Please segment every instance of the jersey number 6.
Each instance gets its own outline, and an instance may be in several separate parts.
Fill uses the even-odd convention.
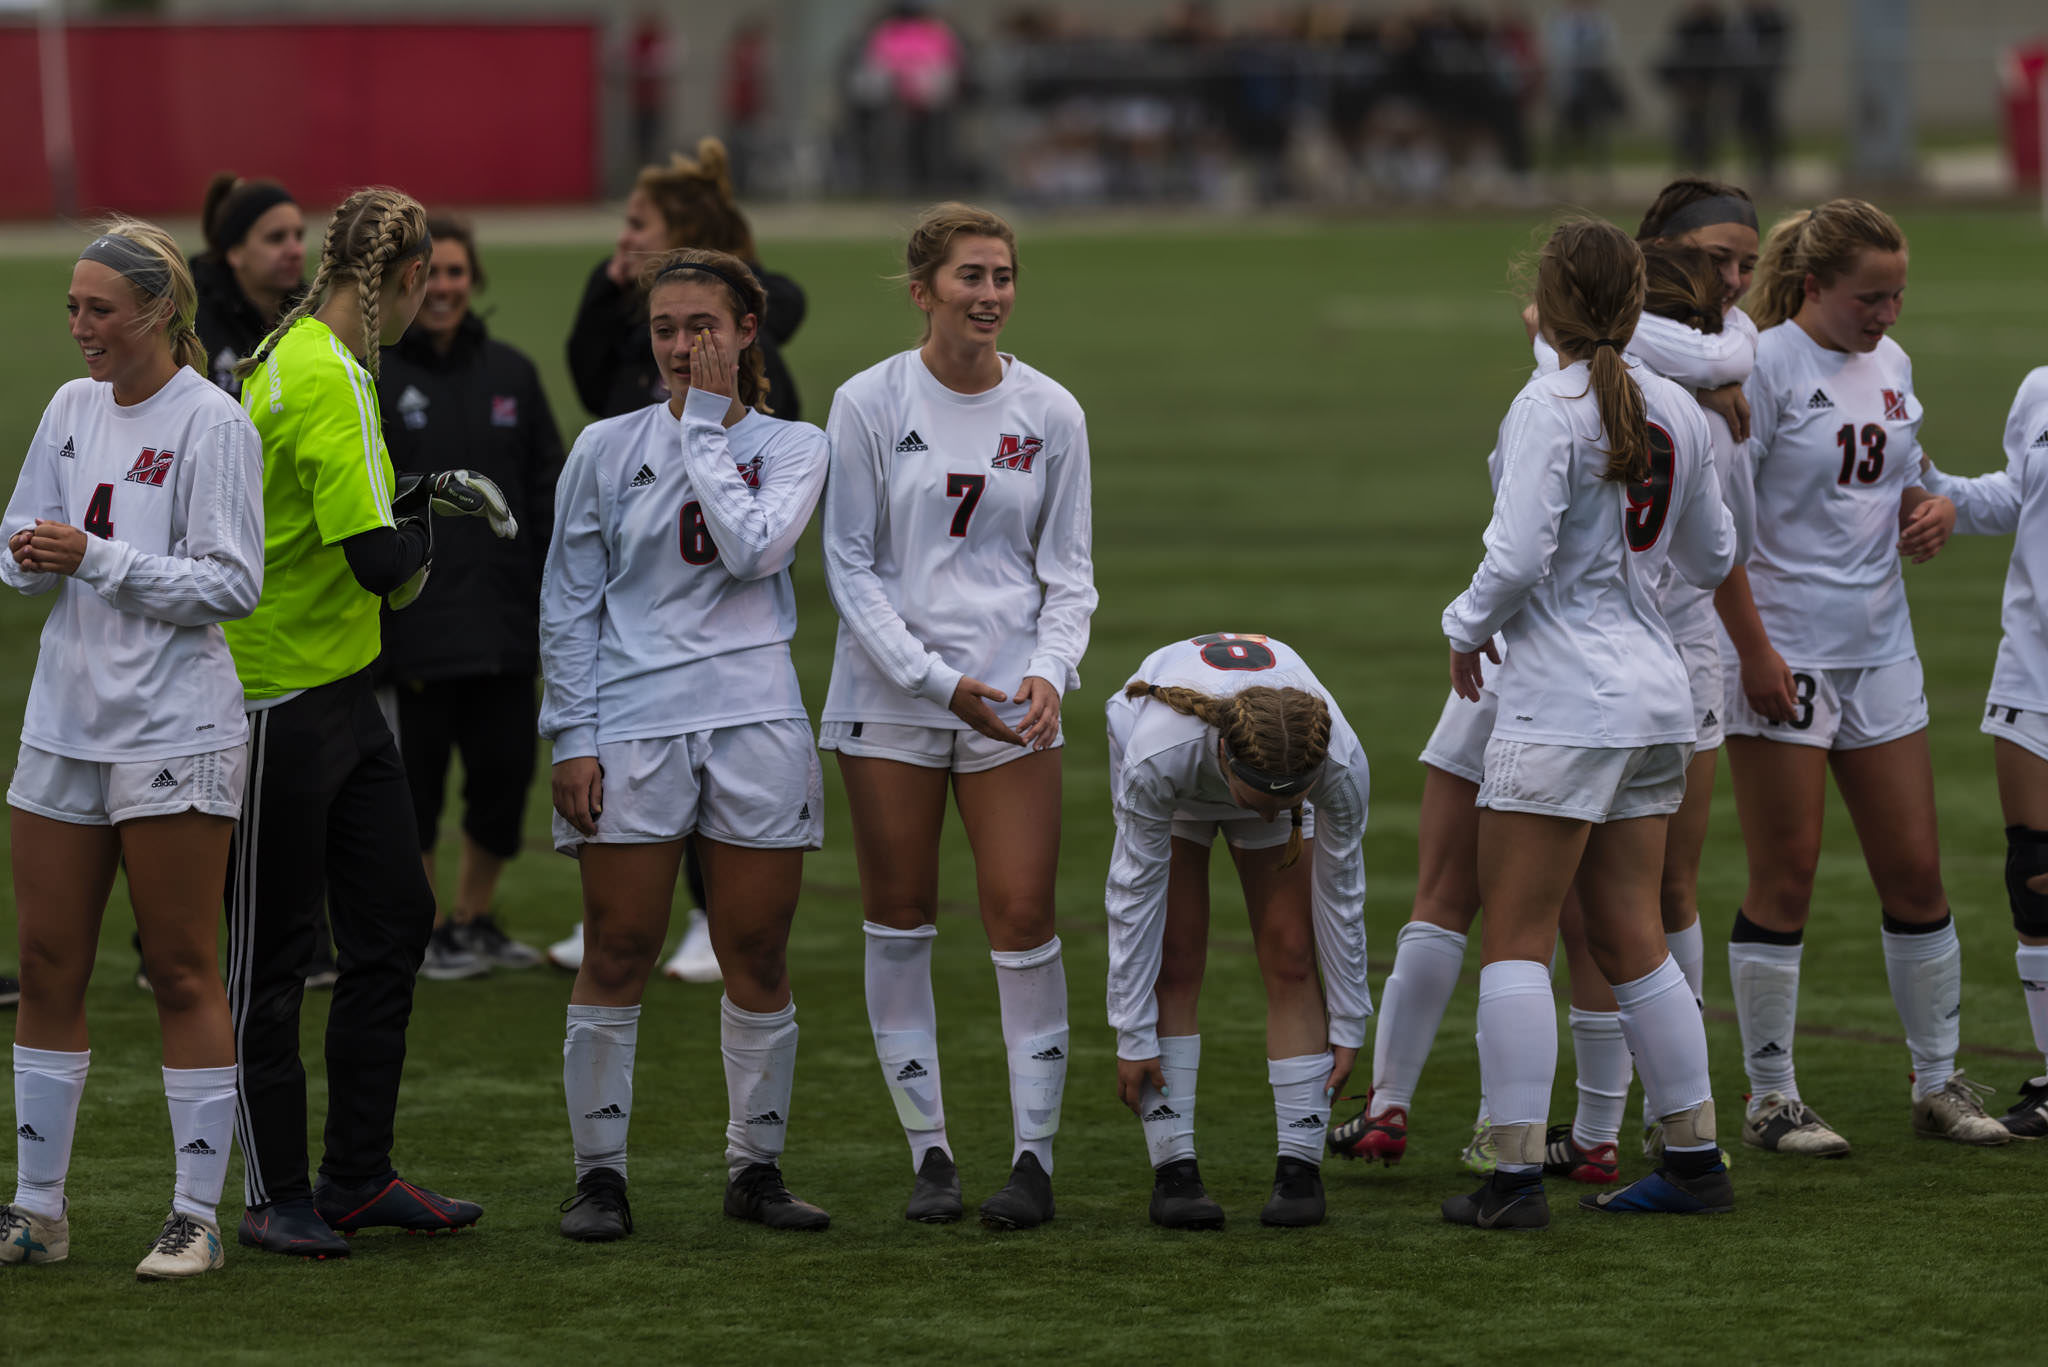
[[[953,517],[950,528],[950,535],[957,538],[965,537],[970,522],[986,485],[986,475],[948,473],[945,496],[962,500]]]
[[[1650,455],[1650,472],[1647,480],[1627,486],[1628,507],[1624,515],[1624,529],[1630,549],[1637,552],[1647,551],[1656,544],[1668,515],[1675,458],[1672,437],[1655,423],[1646,425]]]
[[[681,556],[686,563],[695,566],[709,565],[718,559],[718,552],[697,501],[689,501],[682,507],[679,517],[679,535]]]

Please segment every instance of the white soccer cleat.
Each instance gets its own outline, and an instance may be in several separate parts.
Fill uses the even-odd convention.
[[[684,937],[675,952],[663,965],[662,972],[668,978],[695,983],[721,982],[722,973],[712,946],[707,915],[703,910],[692,908]]]
[[[584,955],[584,932],[582,923],[578,921],[570,936],[549,946],[546,953],[549,963],[561,970],[572,972],[579,971]]]
[[[1966,1145],[1995,1146],[2010,1142],[2013,1134],[2000,1121],[1987,1115],[1981,1097],[1992,1095],[1992,1088],[1967,1081],[1959,1069],[1938,1089],[1913,1101],[1912,1123],[1915,1133],[1923,1137],[1942,1138]]]
[[[51,1263],[68,1258],[69,1242],[68,1214],[51,1220],[13,1206],[0,1206],[0,1266]]]
[[[1747,1109],[1742,1128],[1742,1141],[1749,1146],[1771,1151],[1822,1157],[1846,1157],[1850,1151],[1849,1141],[1831,1128],[1809,1107],[1801,1101],[1777,1092],[1770,1092],[1752,1101]]]
[[[168,1217],[150,1251],[136,1268],[136,1279],[143,1281],[169,1280],[195,1276],[224,1267],[224,1250],[217,1225],[203,1223],[174,1211]]]

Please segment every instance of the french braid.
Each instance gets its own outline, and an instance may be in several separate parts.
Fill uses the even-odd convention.
[[[380,373],[380,293],[388,266],[426,255],[431,248],[424,209],[407,194],[384,186],[355,191],[338,207],[326,230],[315,275],[298,303],[283,317],[255,353],[236,365],[236,377],[245,379],[261,366],[291,327],[323,306],[333,288],[347,281],[355,282],[365,327],[363,362],[374,379]]]

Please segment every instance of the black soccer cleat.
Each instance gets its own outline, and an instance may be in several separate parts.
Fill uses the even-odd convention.
[[[913,1191],[905,1210],[905,1218],[909,1221],[932,1224],[954,1223],[964,1214],[959,1176],[953,1159],[941,1148],[935,1145],[926,1150],[916,1176]]]
[[[446,1197],[410,1183],[392,1173],[386,1178],[351,1187],[327,1181],[316,1187],[313,1200],[320,1217],[338,1232],[350,1234],[365,1228],[392,1228],[414,1233],[449,1233],[476,1225],[483,1212],[481,1205]]]
[[[2000,1118],[2000,1122],[2016,1140],[2033,1140],[2048,1137],[2048,1075],[2024,1081],[2020,1086],[2018,1099],[2007,1113]]]
[[[980,1210],[981,1223],[987,1228],[1007,1230],[1030,1229],[1052,1220],[1055,1212],[1051,1181],[1034,1154],[1026,1152],[1016,1160],[1009,1180],[1003,1188],[982,1203]]]
[[[1271,1197],[1261,1212],[1260,1224],[1273,1227],[1305,1227],[1321,1224],[1325,1215],[1325,1196],[1319,1166],[1294,1157],[1282,1156],[1277,1161]]]
[[[1547,1200],[1540,1176],[1536,1173],[1509,1173],[1496,1169],[1481,1187],[1468,1195],[1455,1196],[1442,1203],[1441,1212],[1447,1222],[1483,1229],[1523,1230],[1548,1228],[1550,1221]]]
[[[275,1202],[245,1210],[238,1228],[238,1243],[264,1251],[316,1260],[347,1258],[350,1252],[349,1243],[323,1219],[310,1199],[300,1198]]]
[[[830,1226],[829,1214],[817,1206],[799,1200],[787,1188],[778,1166],[773,1163],[755,1163],[746,1166],[729,1182],[724,1199],[724,1213],[731,1217],[753,1221],[777,1230],[822,1230]]]
[[[1207,1195],[1195,1158],[1169,1161],[1157,1168],[1149,1208],[1149,1217],[1153,1223],[1169,1229],[1204,1230],[1221,1230],[1226,1222],[1223,1207]]]
[[[608,1242],[621,1239],[632,1233],[634,1228],[623,1177],[613,1168],[596,1168],[578,1179],[576,1194],[561,1204],[560,1232],[567,1238],[583,1242]]]
[[[1705,1171],[1685,1176],[1667,1165],[1623,1188],[1587,1195],[1579,1203],[1585,1209],[1621,1214],[1665,1214],[1688,1215],[1723,1214],[1734,1211],[1734,1190],[1726,1167],[1716,1154],[1714,1164]]]

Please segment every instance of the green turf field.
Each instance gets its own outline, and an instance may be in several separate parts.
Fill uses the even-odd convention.
[[[411,1177],[486,1204],[480,1228],[448,1241],[366,1236],[346,1264],[298,1265],[229,1246],[229,1268],[192,1285],[136,1286],[129,1274],[162,1219],[171,1171],[150,1000],[130,986],[129,911],[117,892],[90,1001],[96,1048],[72,1174],[73,1254],[67,1265],[0,1275],[0,1353],[19,1361],[312,1356],[337,1361],[705,1360],[1442,1361],[1508,1357],[1889,1360],[2020,1356],[2038,1303],[2048,1147],[1966,1150],[1914,1140],[1908,1128],[1908,1062],[1884,979],[1874,898],[1840,806],[1832,807],[1803,984],[1802,1090],[1857,1147],[1844,1164],[1737,1153],[1738,1213],[1709,1222],[1632,1221],[1582,1214],[1558,1182],[1546,1235],[1495,1237],[1440,1224],[1437,1202],[1471,1182],[1455,1162],[1474,1109],[1476,950],[1413,1113],[1409,1157],[1396,1169],[1330,1166],[1328,1224],[1308,1232],[1259,1228],[1274,1152],[1257,970],[1220,861],[1198,1130],[1206,1176],[1231,1218],[1221,1235],[1170,1236],[1145,1222],[1150,1176],[1138,1125],[1115,1101],[1099,902],[1110,840],[1100,702],[1149,649],[1202,631],[1259,630],[1297,645],[1339,697],[1376,765],[1366,910],[1378,989],[1412,893],[1419,751],[1447,687],[1437,616],[1476,564],[1487,505],[1483,455],[1529,365],[1505,264],[1533,240],[1527,220],[1438,219],[1341,227],[1026,237],[1019,308],[1004,344],[1070,386],[1091,417],[1100,605],[1081,692],[1069,698],[1060,917],[1073,1004],[1074,1051],[1056,1179],[1060,1218],[1027,1235],[908,1225],[899,1216],[912,1174],[866,1031],[852,844],[835,774],[826,851],[812,857],[790,967],[805,1033],[786,1172],[836,1219],[823,1236],[778,1236],[721,1217],[723,1099],[714,988],[656,983],[643,1021],[633,1145],[634,1239],[593,1249],[556,1236],[556,1204],[572,1187],[558,1062],[567,979],[546,969],[474,983],[420,985],[395,1159]],[[2037,1070],[2015,978],[1989,744],[1975,729],[1996,639],[2006,541],[1963,543],[1909,574],[1931,705],[1947,876],[1967,955],[1964,1065],[2004,1093]],[[1898,337],[1914,356],[1930,451],[1958,473],[1993,469],[2007,403],[2028,367],[2048,360],[2043,231],[2029,215],[1911,213],[1914,276]],[[970,1203],[1001,1184],[1009,1127],[995,992],[958,829],[948,832],[937,965],[950,1122]],[[915,314],[881,278],[898,267],[892,242],[767,244],[766,259],[810,290],[810,321],[786,353],[818,422],[839,379],[916,340]],[[52,388],[81,369],[63,329],[64,262],[0,261],[0,447],[22,449]],[[579,417],[560,349],[583,276],[599,250],[492,250],[494,329],[538,359],[571,434]],[[1744,877],[1725,776],[1704,869],[1710,1031],[1725,1127],[1744,1088],[1721,947]],[[547,852],[545,785],[529,805],[530,850],[507,875],[500,916],[523,939],[557,939],[580,914],[574,865]],[[798,661],[813,707],[822,701],[834,627],[814,542],[800,556]],[[0,600],[0,718],[20,715],[42,606]],[[322,996],[311,997],[304,1036],[319,1117]],[[1567,1117],[1574,1093],[1567,1035],[1552,1115]],[[0,972],[11,963],[12,896],[0,893]],[[223,1223],[240,1214],[237,1162]]]

